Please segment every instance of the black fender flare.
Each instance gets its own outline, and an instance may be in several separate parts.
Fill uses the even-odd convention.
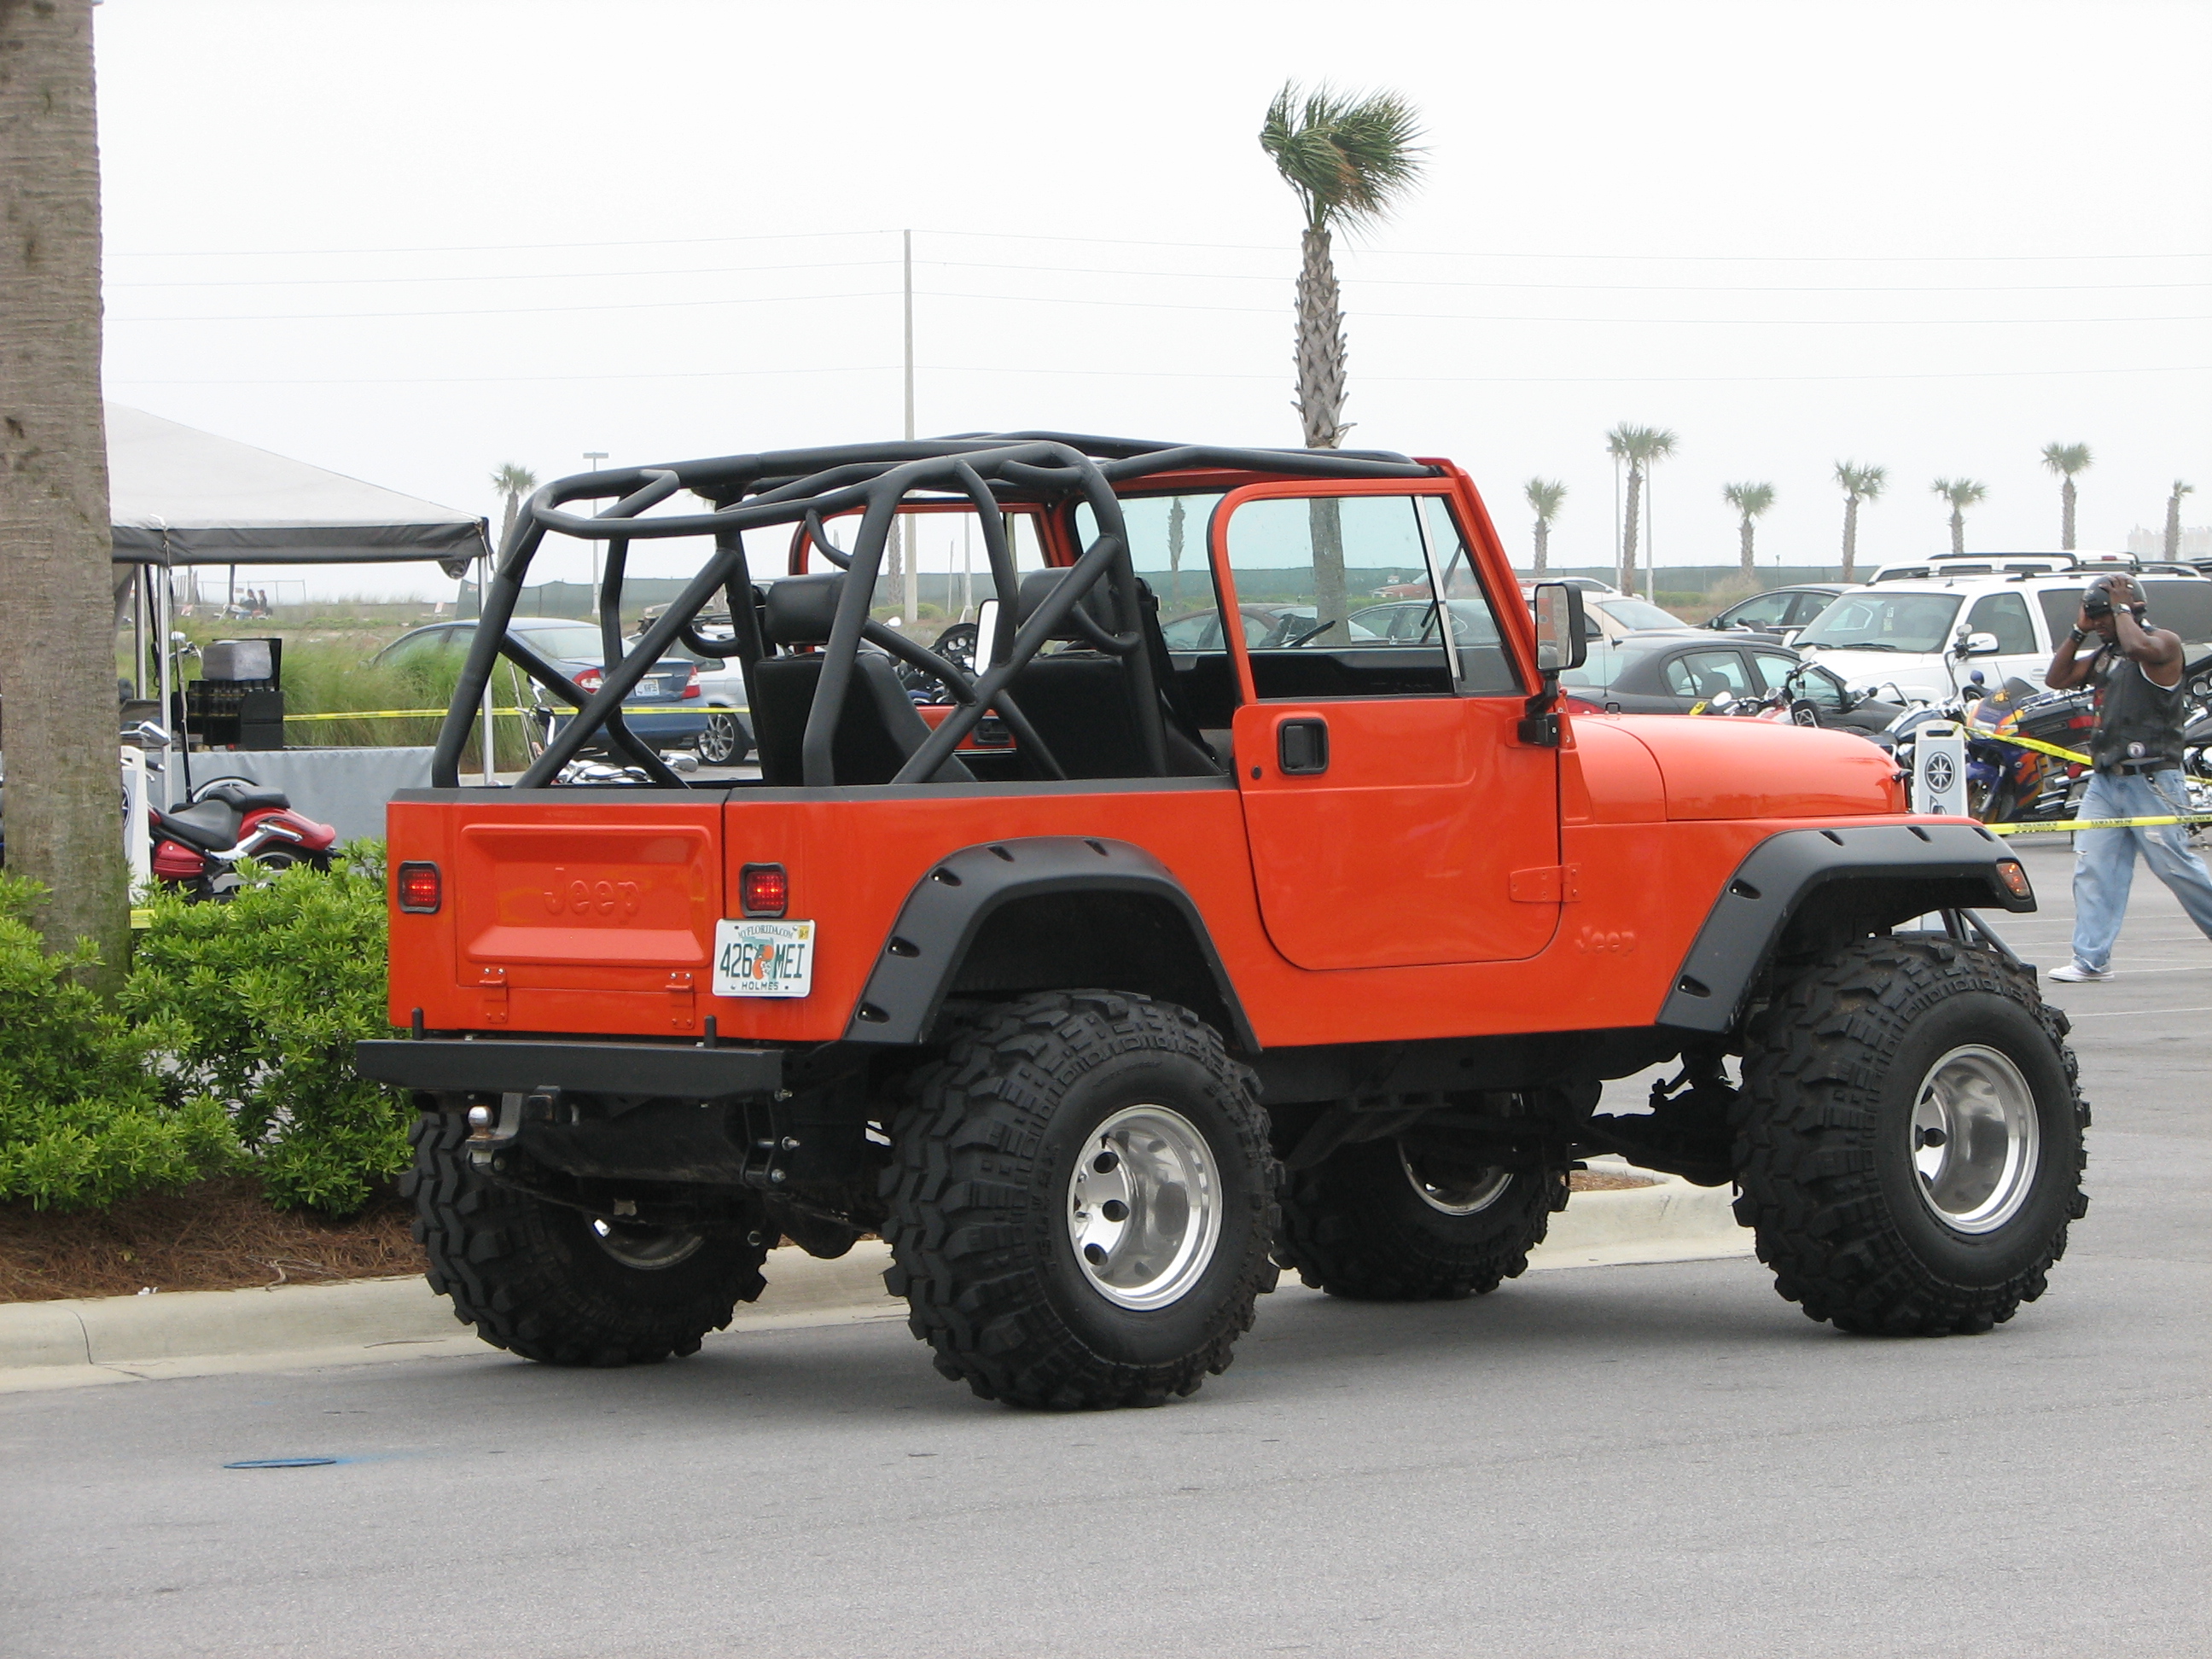
[[[1847,881],[1889,883],[1896,895],[1883,908],[1881,926],[1942,908],[1993,907],[2020,914],[2037,908],[2024,872],[2002,839],[1978,824],[1887,824],[1782,831],[1763,841],[1746,856],[1717,900],[1677,972],[1656,1023],[1705,1034],[1733,1032],[1757,977],[1774,955],[1791,922],[1824,887]],[[2022,890],[2016,896],[1999,872],[2005,864],[2014,866]]]
[[[1166,903],[1185,924],[1229,1019],[1228,1042],[1249,1054],[1259,1048],[1233,985],[1197,907],[1181,881],[1152,854],[1127,842],[1077,836],[1010,838],[963,848],[939,860],[913,888],[880,951],[846,1029],[845,1042],[876,1045],[909,1045],[925,1042],[979,933],[992,915],[1014,901],[1045,895],[1084,892],[1132,894]]]

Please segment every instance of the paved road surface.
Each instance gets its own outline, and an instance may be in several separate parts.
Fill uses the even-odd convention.
[[[1010,1413],[939,1381],[899,1322],[753,1334],[656,1370],[575,1375],[484,1356],[313,1373],[215,1377],[0,1398],[0,1654],[772,1656],[1469,1655],[2066,1656],[2212,1653],[2207,1316],[2212,951],[2147,877],[2111,984],[2058,989],[2074,1012],[2095,1114],[2092,1212],[2045,1299],[1986,1338],[1902,1341],[1848,1338],[1802,1319],[1749,1261],[1549,1273],[1468,1304],[1364,1308],[1287,1289],[1270,1300],[1233,1370],[1191,1401],[1156,1411],[1063,1418]],[[2063,957],[2065,854],[2045,847],[2027,854],[2051,908],[2011,932],[2032,958]],[[298,1453],[341,1456],[337,1467],[228,1473],[226,1461]]]

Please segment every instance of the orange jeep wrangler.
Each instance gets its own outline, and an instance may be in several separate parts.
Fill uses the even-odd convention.
[[[361,1072],[410,1091],[420,1112],[410,1183],[434,1284],[487,1341],[554,1364],[623,1364],[689,1353],[753,1297],[780,1238],[832,1257],[872,1231],[890,1242],[889,1283],[943,1372],[988,1398],[1058,1408],[1158,1403],[1221,1370],[1281,1265],[1334,1295],[1382,1300],[1468,1297],[1522,1272],[1579,1158],[1606,1152],[1711,1186],[1729,1183],[1784,1297],[1850,1331],[1983,1332],[2040,1294],[2083,1198],[2085,1107],[2062,1015],[1975,912],[2034,908],[2022,866],[1975,823],[1911,816],[1888,757],[1857,736],[1746,721],[1568,715],[1554,685],[1584,648],[1577,590],[1540,585],[1531,613],[1473,483],[1452,464],[1378,453],[1247,450],[1022,433],[728,457],[570,477],[537,493],[508,538],[424,789],[390,807],[392,1039],[360,1045]],[[624,726],[623,699],[675,649],[740,668],[760,775],[688,781]],[[549,534],[604,544],[604,678],[579,685],[504,626]],[[460,748],[500,658],[574,708],[513,788],[457,787]],[[633,643],[618,623],[633,544],[688,538],[688,585]],[[975,623],[968,653],[915,642],[924,610]],[[1619,1104],[1603,1085],[1662,1065],[1680,1073]]]

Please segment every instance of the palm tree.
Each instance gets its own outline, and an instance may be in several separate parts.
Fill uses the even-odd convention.
[[[1845,492],[1846,501],[1842,543],[1842,579],[1847,585],[1853,580],[1859,502],[1878,499],[1886,485],[1886,467],[1839,460],[1834,465],[1834,478]]]
[[[2042,450],[2042,459],[2047,469],[2062,476],[2062,548],[2072,551],[2076,545],[2075,527],[2076,488],[2074,476],[2092,465],[2092,450],[2084,443],[2064,445],[2051,442]]]
[[[128,889],[117,768],[112,538],[101,390],[100,202],[94,101],[92,0],[58,0],[56,4],[0,6],[0,218],[9,228],[0,248],[0,674],[6,681],[8,872],[45,888],[29,918],[57,951],[88,939],[100,954],[90,981],[105,992],[119,984],[129,942]]]
[[[2181,539],[2180,512],[2183,495],[2193,492],[2193,486],[2184,481],[2176,479],[2167,501],[2164,532],[2164,558],[2169,562],[2178,560],[2180,555]]]
[[[1269,106],[1258,138],[1298,199],[1304,216],[1296,303],[1297,404],[1308,448],[1337,448],[1349,428],[1343,419],[1348,349],[1331,248],[1336,230],[1355,231],[1379,221],[1419,177],[1422,165],[1419,123],[1412,106],[1395,93],[1340,94],[1324,84],[1306,92],[1291,81],[1284,85]],[[1346,605],[1340,509],[1334,497],[1313,501],[1311,517],[1316,606],[1326,628],[1322,642],[1343,642]]]
[[[1678,438],[1673,430],[1624,423],[1607,434],[1608,455],[1629,464],[1627,490],[1619,585],[1624,592],[1633,592],[1636,567],[1640,500],[1644,481],[1650,465],[1673,454]]]
[[[496,468],[489,477],[492,487],[505,497],[505,507],[500,545],[502,550],[512,532],[518,513],[520,499],[535,489],[538,482],[535,474],[517,463],[507,462]]]
[[[1964,508],[1984,500],[1987,492],[1985,484],[1966,478],[1951,479],[1937,478],[1931,485],[1933,491],[1948,501],[1952,509],[1950,515],[1951,550],[1954,554],[1964,553]]]
[[[1532,477],[1524,485],[1525,496],[1534,513],[1534,571],[1540,574],[1547,572],[1548,559],[1548,538],[1552,521],[1557,515],[1568,489],[1563,482]]]
[[[1776,494],[1771,483],[1740,483],[1725,485],[1722,492],[1725,500],[1739,512],[1740,548],[1742,571],[1748,576],[1754,569],[1754,520],[1771,507]]]
[[[1179,607],[1180,568],[1184,551],[1186,511],[1183,497],[1178,495],[1171,500],[1167,521],[1168,542],[1170,563],[1170,605],[1171,612]]]

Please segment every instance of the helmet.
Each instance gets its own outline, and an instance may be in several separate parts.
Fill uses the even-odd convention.
[[[2100,619],[2111,614],[2114,608],[2113,592],[2115,585],[2124,583],[2132,586],[2131,580],[2125,575],[2106,573],[2093,577],[2084,587],[2081,603],[2084,614],[2093,620]],[[2127,607],[2140,617],[2146,608],[2139,594],[2135,599],[2126,601]]]

